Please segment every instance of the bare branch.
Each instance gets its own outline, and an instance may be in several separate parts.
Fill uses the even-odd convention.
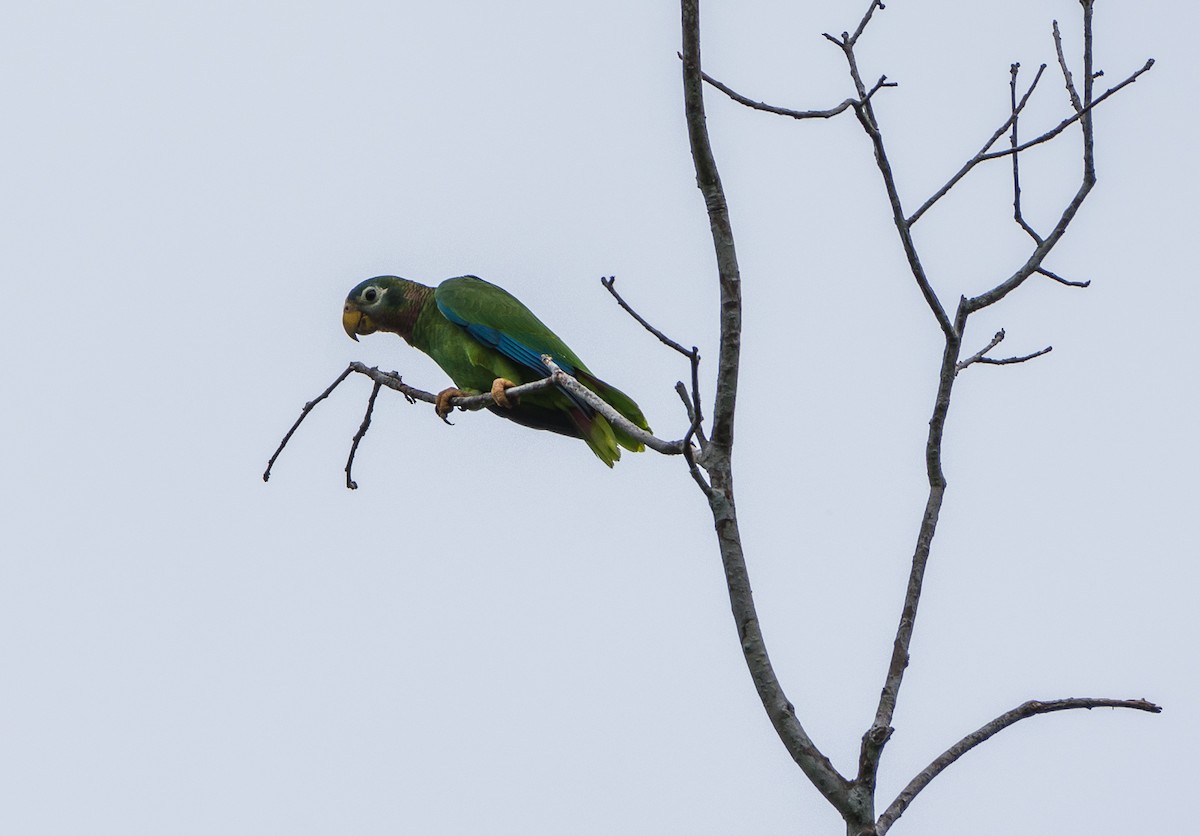
[[[695,434],[700,440],[702,449],[707,446],[708,440],[704,432],[703,425],[704,418],[701,398],[699,392],[699,371],[700,355],[697,347],[693,346],[690,358],[692,407],[693,413],[689,434],[685,435],[684,442],[685,451],[687,450],[691,435]]]
[[[950,179],[907,219],[907,223],[913,225],[930,208],[946,194],[976,166],[983,160],[985,154],[1014,123],[1019,114],[1023,110],[1037,86],[1046,68],[1046,64],[1041,64],[1033,81],[1021,99],[1013,108],[1008,120],[997,129],[976,155],[965,163]]]
[[[1082,100],[1083,107],[1079,111],[1081,121],[1084,171],[1083,180],[1089,191],[1096,181],[1094,149],[1094,128],[1092,110],[1096,103],[1094,96],[1094,82],[1099,75],[1094,69],[1094,39],[1093,24],[1095,0],[1079,0],[1083,9],[1083,71],[1085,76]],[[1148,70],[1153,65],[1153,59],[1149,59],[1142,71]],[[1125,83],[1132,83],[1136,80],[1138,72],[1129,77]]]
[[[1003,341],[1006,335],[1003,328],[996,333],[988,344],[984,348],[965,360],[959,361],[956,365],[956,371],[961,371],[976,362],[978,362],[989,352],[997,346]]]
[[[1092,109],[1104,98],[1134,80],[1153,65],[1153,59],[1149,60],[1144,67],[1098,99],[1093,99],[1095,73],[1093,69],[1093,33],[1092,28],[1093,0],[1081,0],[1084,14],[1083,30],[1084,48],[1083,55],[1084,83],[1082,106],[1073,119],[1079,119],[1082,128],[1083,174],[1081,183],[1075,195],[1063,211],[1053,230],[1035,248],[1024,264],[1007,279],[988,291],[965,301],[967,313],[971,313],[995,303],[1017,288],[1032,274],[1039,271],[1045,258],[1061,239],[1096,182]],[[1022,146],[1017,146],[1004,153],[1017,153]]]
[[[957,362],[968,315],[964,300],[960,302],[951,332],[947,335],[938,377],[938,386],[929,426],[925,452],[927,477],[929,488],[926,505],[920,523],[900,617],[893,644],[893,648],[872,727],[863,736],[857,785],[869,790],[873,799],[877,773],[883,747],[892,732],[891,725],[905,671],[909,662],[909,653],[923,586],[923,581],[947,485],[942,463],[942,442],[954,383],[957,373]]]
[[[1007,280],[979,297],[960,299],[952,329],[946,330],[946,345],[939,374],[939,384],[926,447],[926,460],[930,491],[919,531],[908,584],[892,655],[873,725],[864,736],[860,756],[860,768],[854,789],[872,793],[881,750],[888,737],[899,691],[909,659],[909,651],[925,572],[946,486],[942,463],[942,440],[953,382],[960,367],[957,358],[961,351],[961,339],[969,314],[998,301],[1041,267],[1042,261],[1062,237],[1095,182],[1094,151],[1091,110],[1099,101],[1093,99],[1092,40],[1093,0],[1080,0],[1083,6],[1084,60],[1085,82],[1080,119],[1083,130],[1083,175],[1081,185],[1049,235],[1038,243],[1025,265]],[[1022,362],[1048,352],[1049,348],[1027,356],[993,360],[985,354],[1003,339],[1003,332],[993,337],[993,344],[967,361],[1000,364]],[[1014,121],[1029,93],[1014,106],[1009,124]],[[966,166],[967,170],[988,155],[982,153]],[[870,134],[873,128],[873,120],[861,120]],[[1019,145],[1005,153],[1018,153]],[[906,229],[907,224],[897,223],[898,228]]]
[[[694,436],[698,437],[703,445],[708,442],[702,430],[703,414],[699,393],[698,376],[698,369],[701,358],[697,347],[693,346],[690,351],[683,348],[681,344],[668,337],[661,331],[652,325],[626,302],[622,296],[615,290],[615,277],[601,277],[601,282],[622,308],[646,329],[667,346],[689,358],[691,369],[691,400],[689,404],[685,393],[680,395],[684,398],[690,424],[689,429],[682,442],[685,452]],[[683,385],[680,381],[677,385],[677,392]]]
[[[1079,281],[1075,281],[1066,279],[1042,267],[1038,267],[1036,272],[1049,278],[1061,284],[1072,287],[1081,288],[1086,288],[1090,286],[1091,280]]]
[[[1152,57],[1140,68],[1127,77],[1123,81],[1107,90],[1072,116],[1061,121],[1058,125],[1035,138],[1027,141],[1014,148],[988,153],[981,156],[979,162],[1005,157],[1014,153],[1018,153],[1040,144],[1047,142],[1060,134],[1068,127],[1083,118],[1100,104],[1125,87],[1133,83],[1142,75],[1150,70],[1155,65],[1155,61]]]
[[[962,336],[969,315],[979,308],[997,301],[1019,284],[1034,270],[1062,236],[1095,181],[1094,170],[1090,164],[1090,119],[1085,119],[1085,171],[1082,185],[1051,234],[1037,248],[1023,270],[981,298],[960,300],[953,325],[944,329],[946,342],[939,374],[939,383],[926,446],[926,465],[930,490],[920,526],[905,598],[889,665],[873,725],[864,737],[858,782],[873,784],[882,745],[870,748],[866,741],[880,736],[886,740],[909,658],[909,652],[926,568],[946,488],[946,482],[942,464],[942,440],[954,381],[957,375]],[[1013,120],[1041,77],[1040,69],[1029,91],[1010,116],[1006,126]],[[1090,29],[1089,0],[1085,0],[1085,32]],[[896,226],[904,233],[908,232],[909,223],[899,216]],[[873,126],[864,120],[864,126],[870,134]],[[1091,103],[1085,91],[1085,107]],[[898,202],[893,199],[893,210],[897,208]],[[993,134],[992,143],[1000,136]]]
[[[797,717],[771,664],[755,607],[736,515],[731,460],[740,353],[742,315],[740,274],[728,208],[705,122],[703,73],[701,69],[698,0],[681,0],[684,109],[697,184],[704,198],[711,228],[720,292],[720,344],[711,438],[704,450],[704,464],[712,483],[706,490],[702,479],[697,481],[709,502],[715,525],[733,615],[747,666],[766,712],[784,746],[811,782],[840,811],[849,811],[849,783],[816,746]]]
[[[690,401],[688,390],[682,381],[677,381],[675,389],[682,399],[690,421],[689,429],[683,440],[686,453],[693,437],[698,439],[702,451],[707,445],[708,440],[704,432],[702,404],[698,386],[698,368],[699,356],[697,351],[691,367],[692,374],[691,378]]]
[[[511,399],[554,387],[568,389],[585,400],[613,424],[648,447],[665,455],[680,455],[683,451],[683,442],[663,440],[635,425],[571,376],[560,370],[550,362],[551,372],[546,378],[506,389],[505,395]],[[404,384],[395,373],[382,372],[376,368],[369,368],[360,363],[351,363],[351,370],[365,375],[378,383],[401,392],[412,399],[436,404],[437,396]],[[494,404],[493,396],[489,392],[476,395],[458,396],[449,399],[449,404],[465,411],[477,409]]]
[[[705,121],[703,95],[703,74],[701,70],[698,23],[698,0],[682,0],[684,38],[682,56],[685,109],[690,144],[698,185],[705,200],[717,263],[721,305],[720,338],[712,442],[725,449],[732,447],[740,353],[741,307],[740,275],[727,201],[722,187]]]
[[[602,415],[610,424],[654,450],[665,455],[678,455],[683,453],[684,447],[682,441],[665,441],[644,430],[633,423],[571,375],[563,371],[549,355],[542,355],[541,359],[550,372],[550,376],[545,379],[546,383],[567,391],[588,403],[596,412]],[[505,392],[510,399],[521,387],[513,387]],[[452,404],[459,399],[451,399]],[[491,400],[490,393],[486,399]]]
[[[357,361],[351,363],[325,391],[304,406],[299,417],[288,431],[269,461],[262,478],[268,482],[274,464],[300,425],[318,403],[326,398],[352,373],[362,374],[372,380],[374,384],[362,423],[353,439],[345,469],[347,488],[356,489],[357,485],[351,477],[351,471],[358,446],[368,430],[379,389],[385,387],[401,393],[410,403],[422,402],[436,404],[437,395],[406,384],[397,372],[385,372]],[[655,451],[665,455],[682,455],[690,450],[692,437],[697,435],[696,427],[690,427],[684,439],[673,441],[661,439],[635,425],[572,377],[554,366],[546,378],[506,389],[507,398],[516,398],[554,387],[569,389],[584,399],[614,425]],[[457,396],[449,399],[449,404],[467,412],[495,404],[492,394],[488,392],[475,395]],[[695,362],[700,360],[697,352]]]
[[[861,103],[860,99],[848,98],[830,109],[801,111],[767,104],[763,102],[753,100],[733,90],[723,83],[713,78],[706,73],[702,73],[703,80],[733,100],[750,108],[799,120],[832,118]],[[896,83],[886,81],[886,76],[881,76],[874,86],[867,92],[865,98],[869,99],[882,87],[897,87]]]
[[[887,82],[887,75],[882,75],[867,93],[864,99],[856,103],[861,104],[871,100],[875,93],[882,88],[887,87],[894,88],[899,86],[896,82]]]
[[[694,424],[696,420],[696,413],[686,385],[681,381],[677,381],[674,388],[680,398],[688,416],[689,422]]]
[[[876,9],[884,10],[886,7],[882,0],[874,0],[864,15],[855,31],[847,40],[847,45],[853,47],[864,32],[872,17]]]
[[[975,157],[971,158],[956,174],[907,219],[910,224],[914,223],[978,164],[1016,154],[1053,139],[1101,103],[1130,84],[1154,66],[1154,59],[1148,59],[1143,66],[1121,82],[1108,90],[1080,111],[1061,121],[1058,125],[1033,139],[1001,151],[989,152],[989,150],[1012,125],[1013,116],[998,129]],[[1045,68],[1043,63],[1037,76],[1015,111],[1019,114]]]
[[[1048,353],[1053,350],[1051,345],[1036,352],[1026,355],[997,359],[985,356],[1005,338],[1005,332],[1002,328],[994,336],[987,346],[964,360],[960,361],[956,364],[956,372],[960,372],[964,369],[976,363],[995,365],[1007,365],[1025,362]]]
[[[712,486],[704,477],[700,469],[694,448],[691,443],[693,435],[700,440],[701,453],[708,442],[704,437],[702,425],[703,420],[698,392],[697,373],[697,364],[693,363],[693,381],[691,393],[682,381],[677,381],[675,389],[683,404],[690,422],[688,433],[684,438],[684,457],[689,467],[690,474],[705,496],[709,495]]]
[[[1030,354],[999,359],[987,357],[980,357],[975,362],[991,365],[1006,365],[1022,363],[1044,355],[1054,350],[1052,346],[1048,346]]]
[[[398,373],[382,371],[376,367],[369,367],[358,361],[350,363],[349,370],[363,375],[383,386],[401,393],[410,403],[423,402],[436,405],[437,395],[406,384]],[[449,399],[449,404],[463,411],[472,411],[494,404],[494,400],[490,392],[473,395],[456,396]],[[506,395],[511,398],[534,393],[553,387],[556,384],[547,377],[542,379],[506,389]]]
[[[299,416],[284,436],[277,448],[269,460],[266,468],[262,476],[264,482],[269,481],[274,464],[300,425],[317,404],[326,398],[355,370],[350,366],[339,375],[336,380],[317,397],[305,404]]]
[[[694,357],[695,349],[690,352],[679,343],[668,337],[661,331],[652,325],[631,307],[621,295],[615,290],[615,276],[601,277],[600,281],[623,309],[648,331],[656,337],[664,344],[681,354],[690,358]]]
[[[1143,699],[1125,700],[1117,699],[1069,698],[1048,701],[1028,701],[1004,714],[963,738],[944,752],[911,781],[880,817],[877,824],[877,836],[882,836],[906,810],[916,796],[942,771],[972,749],[1006,728],[1028,717],[1070,709],[1125,708],[1159,714],[1162,708]]]
[[[1052,33],[1059,65],[1064,78],[1065,86],[1068,92],[1072,107],[1077,114],[1082,111],[1083,105],[1076,90],[1071,72],[1064,54],[1062,40],[1057,20],[1052,20]]]
[[[853,34],[843,32],[839,39],[827,33],[823,34],[825,38],[843,48],[853,48],[871,20],[876,9],[883,10],[887,7],[881,0],[872,0],[871,4]]]
[[[358,486],[352,477],[352,469],[355,456],[360,443],[369,429],[376,399],[382,385],[379,381],[375,381],[368,401],[363,420],[353,439],[345,467],[346,481],[346,488],[356,490]]]
[[[853,37],[846,36],[840,41],[830,38],[841,47],[856,89],[859,94],[859,103],[854,106],[855,114],[871,141],[874,149],[877,166],[881,174],[892,210],[893,220],[913,276],[932,313],[948,339],[954,337],[953,326],[924,269],[911,234],[911,224],[906,218],[878,123],[869,97],[858,68],[853,46],[873,11],[879,3],[874,3]]]
[[[1023,230],[1038,244],[1042,243],[1042,238],[1024,219],[1021,206],[1021,193],[1019,167],[1019,154],[1013,153],[1012,158],[1013,196],[1014,219]],[[1014,62],[1010,68],[1011,131],[1010,138],[1010,146],[1015,148],[1018,144],[1018,120],[1017,80],[1020,64]],[[1044,71],[1044,64],[1037,75]]]
[[[1031,275],[1039,270],[1042,262],[1063,236],[1095,183],[1094,170],[1090,177],[1086,175],[1075,196],[1063,211],[1058,222],[1052,231],[1034,250],[1025,263],[1008,278],[990,290],[975,297],[966,300],[967,312],[972,313],[996,303],[1018,287]]]

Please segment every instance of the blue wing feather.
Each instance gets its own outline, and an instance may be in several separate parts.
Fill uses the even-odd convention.
[[[438,300],[438,308],[449,321],[464,328],[475,340],[496,350],[510,359],[536,372],[545,378],[549,373],[541,358],[543,353],[554,355],[550,349],[542,350],[526,344],[496,328],[467,320]],[[574,376],[577,369],[567,360],[560,356],[554,358],[557,365],[565,372]]]

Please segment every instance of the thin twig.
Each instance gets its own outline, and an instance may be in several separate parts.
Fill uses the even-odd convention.
[[[994,365],[1007,365],[1026,362],[1035,358],[1039,357],[1052,351],[1052,345],[1030,354],[1000,359],[985,356],[1005,338],[1005,332],[1002,328],[994,336],[987,346],[964,360],[960,361],[956,364],[956,372],[960,372],[964,369],[976,363]]]
[[[1084,21],[1083,26],[1084,49],[1083,54],[1084,84],[1081,110],[1072,118],[1080,121],[1082,130],[1083,174],[1081,183],[1075,195],[1062,212],[1054,228],[1035,248],[1024,264],[1008,278],[985,293],[965,300],[966,313],[972,313],[996,303],[1022,284],[1033,274],[1039,271],[1044,260],[1061,239],[1096,182],[1092,110],[1104,97],[1094,98],[1093,42],[1092,19],[1094,9],[1093,0],[1082,0]],[[1142,69],[1104,95],[1109,95],[1135,79],[1154,64],[1151,58]],[[1017,153],[1021,146],[1003,153]]]
[[[706,496],[711,490],[711,485],[704,477],[701,471],[697,460],[695,448],[691,443],[691,437],[694,433],[701,432],[700,427],[701,415],[696,410],[694,404],[696,400],[694,392],[690,398],[688,390],[683,381],[677,381],[675,390],[682,401],[691,423],[688,434],[684,439],[685,444],[683,454],[689,468],[690,475]],[[701,445],[703,451],[703,439]]]
[[[969,160],[940,188],[906,220],[909,225],[915,224],[918,219],[939,200],[943,197],[977,165],[982,161],[984,155],[1010,127],[1025,107],[1041,79],[1046,67],[1043,63],[1039,68],[1032,82],[1019,102],[1014,106],[1008,119],[992,135],[977,154]]]
[[[352,469],[355,456],[359,445],[369,429],[376,399],[382,385],[379,381],[375,381],[370,395],[362,422],[353,439],[345,467],[346,481],[346,488],[356,490],[358,485],[352,478]]]
[[[681,381],[677,381],[674,388],[678,396],[679,396],[687,414],[690,424],[694,426],[696,422],[696,414],[691,397],[685,384]]]
[[[664,344],[687,357],[690,361],[692,386],[690,403],[685,399],[690,426],[682,441],[683,448],[687,450],[693,436],[700,438],[702,445],[707,442],[702,429],[703,415],[698,387],[698,369],[701,358],[697,347],[693,346],[690,351],[652,325],[634,309],[615,289],[615,276],[601,277],[601,282],[623,309],[648,331],[656,337]]]
[[[1077,281],[1069,280],[1050,271],[1042,267],[1038,267],[1036,272],[1049,278],[1061,284],[1072,287],[1081,288],[1086,288],[1090,286],[1092,280]]]
[[[677,382],[676,390],[684,400],[690,420],[689,428],[683,439],[684,453],[694,479],[700,476],[697,466],[697,461],[692,450],[692,439],[698,438],[701,455],[705,452],[708,442],[703,429],[703,416],[702,403],[699,392],[698,372],[700,357],[697,347],[693,346],[690,356],[691,362],[691,403],[687,402],[686,390],[682,382]],[[701,478],[696,481],[703,486],[708,485],[708,481]]]
[[[1072,74],[1064,54],[1062,39],[1057,20],[1052,20],[1052,33],[1058,62],[1064,78],[1065,86],[1068,92],[1071,105],[1077,114],[1082,111],[1083,105],[1074,84]]]
[[[1033,716],[1070,709],[1125,708],[1159,714],[1162,707],[1142,699],[1124,700],[1118,699],[1068,698],[1046,701],[1028,701],[1002,715],[963,738],[945,751],[911,781],[879,818],[877,825],[877,836],[882,836],[906,810],[916,796],[942,771],[972,749],[1006,728],[1022,720]]]
[[[911,233],[911,222],[906,219],[900,195],[886,150],[881,131],[857,64],[854,45],[878,3],[873,3],[853,37],[844,35],[841,40],[829,38],[842,49],[860,102],[854,106],[855,114],[871,141],[874,149],[876,163],[882,177],[892,211],[894,223],[916,284],[947,339],[954,338],[953,326],[925,271]]]
[[[1048,346],[1030,354],[1005,358],[980,357],[975,362],[988,365],[1007,365],[1023,363],[1049,353],[1053,350],[1053,346]]]
[[[1135,81],[1154,66],[1155,60],[1151,57],[1144,65],[1118,84],[1110,88],[1086,105],[1077,113],[1061,121],[1058,125],[1035,138],[1027,141],[1014,148],[988,153],[981,156],[980,162],[1004,157],[1014,153],[1018,153],[1053,139],[1069,126],[1082,119],[1104,101]]]
[[[694,416],[689,434],[695,434],[700,440],[702,449],[707,445],[708,441],[703,428],[704,415],[699,390],[699,364],[701,358],[697,347],[693,345],[690,356],[692,405],[694,412]],[[689,437],[685,436],[685,441],[691,441]]]
[[[1004,329],[1000,329],[985,347],[968,358],[964,360],[960,361],[956,364],[956,371],[961,371],[976,362],[978,362],[989,352],[997,346],[1003,341],[1006,335]]]
[[[274,453],[270,458],[262,477],[264,482],[269,481],[274,464],[300,425],[317,404],[326,398],[355,370],[352,364],[338,376],[336,380],[318,396],[305,404],[298,418],[284,436]]]
[[[749,108],[784,116],[799,120],[832,118],[861,103],[860,99],[848,98],[830,109],[801,111],[773,105],[751,99],[733,90],[729,86],[702,72],[703,80],[733,100]],[[887,82],[886,76],[882,76],[866,94],[865,99],[869,99],[882,87],[897,87],[896,82]]]
[[[1019,154],[1013,153],[1012,159],[1013,197],[1014,219],[1023,230],[1037,243],[1041,243],[1042,238],[1023,217],[1021,201],[1021,191],[1019,169]],[[1010,145],[1015,148],[1019,144],[1018,135],[1018,118],[1017,81],[1020,63],[1013,63],[1010,67],[1011,132],[1010,137]]]
[[[689,428],[683,439],[683,444],[686,452],[694,437],[699,439],[701,451],[707,443],[703,430],[703,415],[698,388],[698,369],[699,357],[698,350],[693,346],[692,379],[690,394],[688,389],[682,381],[677,381],[675,390],[683,402],[689,421]]]
[[[1133,82],[1154,66],[1154,59],[1148,59],[1144,65],[1120,83],[1111,88],[1075,114],[1063,120],[1056,126],[1033,139],[1001,151],[990,152],[988,151],[1011,126],[1012,117],[995,132],[979,153],[964,164],[957,173],[907,219],[910,224],[914,223],[978,164],[1016,154],[1053,139],[1101,103]],[[1046,68],[1043,63],[1033,84],[1017,109],[1018,114]]]
[[[687,357],[692,358],[695,348],[691,353],[679,343],[665,335],[662,331],[653,326],[626,302],[626,300],[615,290],[615,276],[601,277],[600,281],[623,309],[648,331],[656,337],[664,344]]]
[[[872,0],[872,3],[860,21],[856,29],[852,35],[843,32],[841,41],[839,45],[841,45],[853,48],[869,24],[876,9],[884,10],[886,7],[882,0]],[[824,37],[830,37],[827,33]]]

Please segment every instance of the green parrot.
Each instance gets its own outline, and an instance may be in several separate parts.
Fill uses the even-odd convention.
[[[525,426],[581,438],[609,468],[620,458],[620,447],[639,453],[644,445],[616,427],[581,399],[558,387],[511,399],[505,395],[505,389],[544,378],[550,374],[540,359],[543,354],[550,355],[556,364],[637,426],[649,431],[649,425],[634,400],[593,375],[568,346],[515,297],[499,287],[472,275],[447,279],[435,288],[395,276],[379,276],[362,282],[349,292],[343,310],[343,328],[352,339],[381,330],[399,334],[411,345],[429,355],[452,379],[456,387],[440,391],[435,409],[443,419],[451,410],[450,397],[490,392],[498,405],[487,409]]]

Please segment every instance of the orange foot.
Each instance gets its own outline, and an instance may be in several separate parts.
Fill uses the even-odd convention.
[[[491,395],[496,404],[505,408],[512,408],[512,403],[507,396],[506,389],[515,387],[517,384],[505,378],[496,378],[493,382],[491,389]]]
[[[447,416],[455,408],[450,404],[450,400],[455,397],[466,396],[472,393],[452,387],[443,390],[436,395],[435,406],[435,412],[443,421],[447,420]]]

